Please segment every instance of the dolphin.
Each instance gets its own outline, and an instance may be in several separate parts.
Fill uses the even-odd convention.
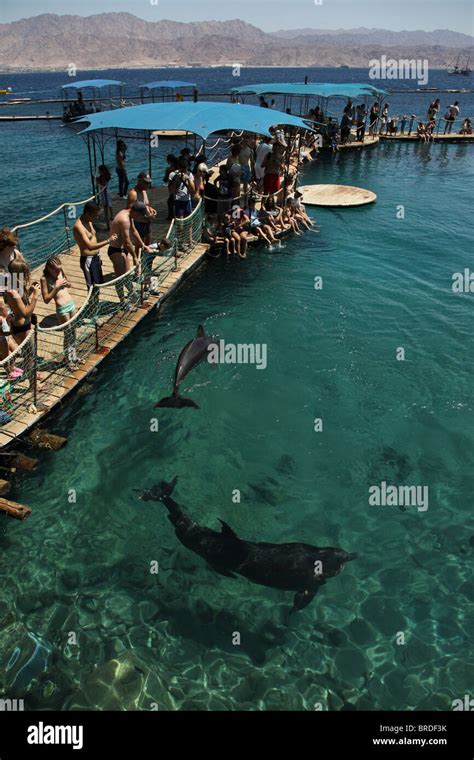
[[[201,526],[192,520],[171,496],[178,480],[176,476],[171,483],[161,482],[141,494],[144,501],[161,501],[168,510],[168,518],[175,528],[175,534],[183,545],[203,558],[214,571],[231,579],[241,575],[256,584],[296,592],[290,614],[307,606],[327,579],[338,575],[344,568],[346,562],[356,559],[358,555],[334,547],[318,547],[303,543],[285,543],[279,544],[247,541],[240,538],[227,523],[221,520],[221,532]]]
[[[187,343],[180,353],[176,366],[174,379],[173,392],[171,396],[163,398],[155,404],[155,408],[159,407],[176,408],[192,407],[198,409],[198,404],[189,398],[184,398],[179,395],[178,390],[179,386],[189,372],[202,361],[207,357],[209,346],[215,343],[215,339],[205,335],[203,325],[198,325],[197,334],[195,338]]]

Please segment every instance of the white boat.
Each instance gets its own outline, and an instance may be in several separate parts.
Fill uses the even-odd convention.
[[[470,59],[467,57],[465,66],[461,66],[460,61],[461,54],[459,52],[458,54],[453,67],[448,69],[448,73],[451,75],[461,75],[468,76],[471,74],[471,70],[469,66]],[[452,64],[449,65],[452,66]]]

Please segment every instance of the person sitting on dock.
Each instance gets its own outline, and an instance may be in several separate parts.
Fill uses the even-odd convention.
[[[46,263],[40,282],[43,299],[46,304],[54,300],[56,308],[57,319],[59,324],[64,324],[72,320],[76,312],[75,302],[69,292],[71,286],[64,273],[62,262],[59,256],[52,256]],[[66,328],[64,332],[64,355],[70,370],[76,370],[84,361],[78,359],[75,353],[75,332],[74,328]]]
[[[312,221],[308,215],[305,207],[302,201],[303,193],[299,190],[295,190],[294,196],[290,196],[291,203],[295,216],[298,221],[301,221],[306,228],[309,229],[314,226]]]
[[[246,215],[249,220],[248,225],[249,232],[265,241],[268,246],[277,241],[277,239],[274,234],[271,225],[265,222],[260,211],[256,207],[256,203],[255,199],[252,195],[249,199],[248,206],[246,210]]]
[[[394,136],[397,134],[397,128],[396,117],[392,117],[389,121],[387,127],[387,135]]]
[[[436,126],[436,122],[434,117],[432,117],[426,125],[425,129],[425,133],[427,138],[427,142],[434,142],[434,131]]]
[[[427,138],[426,127],[424,123],[419,121],[416,134],[417,138],[426,143],[427,142]]]
[[[471,119],[469,117],[465,118],[460,131],[459,134],[470,135],[472,135],[472,123]]]
[[[115,234],[111,234],[107,240],[98,243],[94,225],[99,213],[100,207],[94,201],[88,201],[84,206],[82,213],[75,223],[73,229],[73,237],[78,246],[80,253],[80,267],[83,272],[86,284],[88,290],[95,285],[99,285],[103,283],[102,263],[98,251],[116,241],[119,237]],[[98,302],[98,293],[96,288],[94,288],[92,305]]]
[[[148,213],[147,221],[141,221],[137,220],[135,223],[135,228],[146,245],[149,246],[151,242],[151,225],[152,219],[156,216],[157,212],[151,205],[149,199],[147,191],[151,187],[152,179],[146,170],[139,173],[135,187],[129,191],[127,199],[127,208],[131,208],[134,203],[139,202],[145,205]],[[140,251],[138,247],[136,251],[138,258]]]
[[[293,232],[297,235],[301,235],[301,229],[298,224],[298,219],[293,206],[291,197],[288,197],[286,200],[283,211],[283,220],[285,224],[290,226]]]
[[[260,218],[264,224],[268,224],[271,228],[273,232],[281,232],[286,229],[283,220],[283,211],[276,203],[274,196],[269,196],[262,205],[260,212]]]
[[[453,125],[460,112],[459,103],[457,100],[455,103],[449,106],[448,110],[445,116],[446,123],[445,127],[444,134],[450,134],[452,130]]]

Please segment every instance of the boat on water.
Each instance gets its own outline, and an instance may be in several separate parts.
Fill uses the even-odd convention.
[[[9,88],[0,89],[0,95],[7,95],[12,93],[12,89],[11,87],[7,87]]]
[[[466,59],[466,63],[463,67],[460,62],[461,56],[459,52],[452,67],[451,63],[448,71],[449,75],[461,75],[468,76],[472,73],[469,65],[470,61],[469,55]]]

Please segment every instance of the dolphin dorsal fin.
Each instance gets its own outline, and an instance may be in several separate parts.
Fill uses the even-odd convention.
[[[197,331],[197,337],[200,338],[205,337],[205,331],[203,326],[201,325],[199,325]]]
[[[220,519],[219,518],[219,522],[220,522],[222,527],[221,530],[221,535],[230,539],[240,540],[236,533],[233,530],[227,523]]]

